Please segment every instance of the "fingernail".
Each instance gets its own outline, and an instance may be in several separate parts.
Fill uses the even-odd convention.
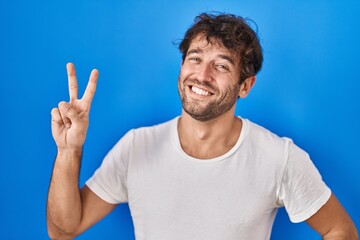
[[[68,104],[64,103],[65,104],[61,104],[61,108],[63,111],[67,111],[68,109]]]

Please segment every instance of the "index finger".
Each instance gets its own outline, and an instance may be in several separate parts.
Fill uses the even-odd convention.
[[[96,90],[97,82],[99,73],[97,69],[93,69],[90,75],[89,81],[87,85],[86,89],[82,98],[82,100],[86,102],[90,106]]]
[[[76,73],[75,68],[73,63],[67,63],[66,68],[67,68],[68,82],[69,94],[70,98],[70,102],[77,99],[78,97],[78,85],[76,77]]]

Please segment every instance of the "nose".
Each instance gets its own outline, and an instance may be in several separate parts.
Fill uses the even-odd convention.
[[[197,73],[196,75],[199,81],[212,81],[212,71],[211,64],[203,63],[198,66]]]

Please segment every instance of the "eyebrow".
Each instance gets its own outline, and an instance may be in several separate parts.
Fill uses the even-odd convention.
[[[234,63],[233,57],[232,59],[230,56],[222,54],[221,54],[217,56],[225,60],[226,60],[232,64],[233,65],[235,65],[235,61]]]
[[[223,54],[219,54],[218,57],[222,59],[226,60],[233,65],[235,65],[235,62],[233,58],[227,55]],[[187,55],[194,54],[203,53],[204,51],[202,49],[198,48],[194,49],[192,49],[188,51]]]
[[[192,49],[187,52],[187,55],[195,53],[201,53],[204,51],[198,48],[196,49]]]

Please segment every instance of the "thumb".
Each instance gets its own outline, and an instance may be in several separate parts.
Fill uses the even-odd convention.
[[[67,128],[71,128],[69,127],[73,124],[77,124],[79,121],[79,116],[76,110],[72,107],[70,103],[64,102],[60,102],[59,105],[59,110],[64,123]]]

